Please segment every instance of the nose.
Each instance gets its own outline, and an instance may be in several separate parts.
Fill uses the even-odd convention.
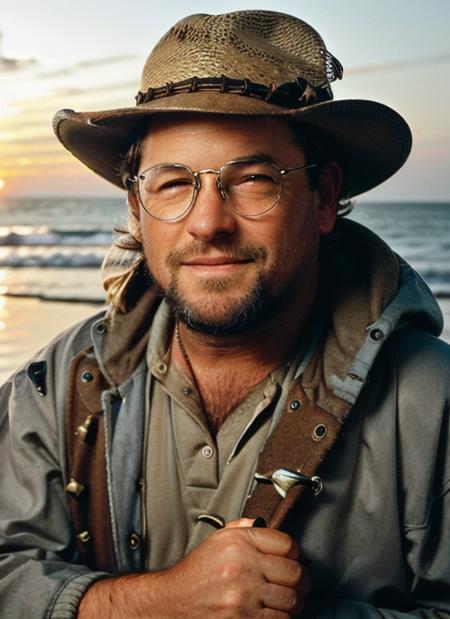
[[[236,217],[222,196],[216,183],[216,173],[208,171],[204,171],[202,175],[194,204],[186,219],[186,228],[189,234],[198,240],[207,241],[212,241],[217,235],[232,235],[236,230],[237,224]]]

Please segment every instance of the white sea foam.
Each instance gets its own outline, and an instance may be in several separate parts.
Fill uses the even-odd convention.
[[[75,231],[57,231],[47,230],[45,233],[37,232],[32,228],[27,232],[18,232],[12,228],[7,234],[0,234],[0,246],[5,247],[28,246],[90,246],[94,245],[107,246],[111,245],[112,237],[111,232],[93,231],[82,233]]]

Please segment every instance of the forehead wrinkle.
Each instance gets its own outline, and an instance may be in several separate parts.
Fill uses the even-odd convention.
[[[265,118],[252,119],[208,117],[203,116],[198,118],[160,119],[151,126],[142,144],[142,157],[146,168],[157,164],[161,161],[188,165],[193,169],[202,169],[208,167],[218,168],[230,161],[259,157],[282,167],[297,164],[299,155],[303,155],[303,151],[295,140],[290,124],[279,119]],[[205,154],[202,165],[197,159],[198,154]],[[206,160],[206,153],[209,153],[209,161]]]
[[[257,130],[258,135],[267,135],[273,133],[279,133],[281,127],[288,129],[288,133],[292,135],[292,129],[291,124],[288,120],[263,116],[258,117],[254,116],[245,117],[239,116],[203,114],[182,114],[174,116],[156,116],[152,121],[144,138],[145,142],[151,135],[156,135],[160,130],[164,131],[176,131],[177,136],[194,136],[201,133],[207,135],[216,133],[219,130],[227,126],[230,132],[237,130],[243,133],[247,132],[251,133]]]

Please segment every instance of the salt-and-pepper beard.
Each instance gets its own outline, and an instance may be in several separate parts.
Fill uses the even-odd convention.
[[[262,247],[256,248],[252,247],[232,246],[228,244],[215,243],[214,247],[223,251],[226,255],[238,260],[251,260],[256,262],[257,276],[254,286],[240,302],[230,303],[229,312],[221,317],[206,318],[199,309],[185,299],[178,285],[177,275],[180,264],[197,256],[207,255],[211,248],[210,244],[197,243],[184,251],[175,251],[168,256],[167,265],[173,277],[171,284],[167,290],[163,291],[167,301],[177,319],[184,323],[191,329],[205,335],[229,335],[245,332],[254,329],[279,313],[291,303],[296,295],[303,278],[300,272],[289,282],[284,285],[282,290],[275,294],[269,280],[276,277],[276,268],[269,274],[264,274],[262,267],[267,256],[267,250]],[[205,286],[218,291],[222,288],[225,296],[227,287],[227,281],[211,279]]]
[[[269,298],[262,280],[258,277],[257,283],[247,295],[238,304],[234,303],[227,314],[222,317],[207,318],[203,316],[201,311],[185,300],[179,290],[175,280],[166,293],[166,299],[168,303],[178,320],[184,323],[191,329],[205,335],[233,334],[249,330],[264,321],[269,313]]]

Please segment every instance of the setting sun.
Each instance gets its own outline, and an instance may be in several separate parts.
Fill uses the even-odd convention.
[[[5,180],[4,182],[1,178],[0,181],[0,190],[2,190],[5,186]]]

